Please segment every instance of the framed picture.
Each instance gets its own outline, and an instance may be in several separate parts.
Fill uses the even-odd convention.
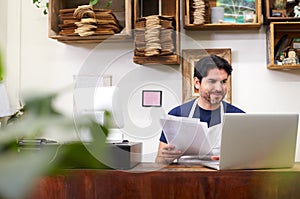
[[[225,48],[223,49],[186,49],[182,50],[182,99],[183,103],[187,101],[191,100],[199,96],[199,94],[195,88],[193,83],[194,67],[195,63],[201,58],[207,56],[211,54],[217,55],[225,59],[231,64],[231,49],[229,48]],[[229,103],[231,103],[232,90],[231,87],[231,77],[232,79],[231,75],[228,80],[228,90],[224,100],[228,102]]]
[[[216,0],[216,5],[224,8],[224,22],[235,23],[253,23],[254,17],[256,13],[256,0],[241,0],[237,1],[229,0]]]
[[[161,107],[162,105],[162,91],[158,90],[143,90],[142,93],[142,106],[145,107]]]

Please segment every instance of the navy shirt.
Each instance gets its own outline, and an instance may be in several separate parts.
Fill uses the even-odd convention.
[[[205,110],[198,106],[197,105],[194,113],[193,118],[200,118],[201,123],[202,122],[206,122],[208,124],[208,128],[215,125],[221,123],[220,110],[220,108],[210,111],[212,110]],[[192,107],[195,100],[196,99],[193,100],[188,102],[174,108],[167,114],[180,117],[188,117]],[[222,101],[225,113],[245,113],[244,111],[224,101]],[[163,132],[161,134],[160,141],[166,143],[167,143],[167,141]]]

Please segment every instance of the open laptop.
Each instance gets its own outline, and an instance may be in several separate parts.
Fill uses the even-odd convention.
[[[202,165],[219,170],[238,169],[256,169],[279,168],[288,168],[293,166],[295,161],[296,142],[297,138],[298,124],[298,114],[237,114],[224,114],[224,121],[221,142],[220,161],[202,161]]]

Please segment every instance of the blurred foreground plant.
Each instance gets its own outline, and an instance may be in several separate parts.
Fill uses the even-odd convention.
[[[99,161],[91,155],[87,155],[91,149],[100,152],[104,150],[105,138],[108,132],[108,128],[100,125],[87,116],[77,118],[75,123],[73,118],[69,118],[60,114],[53,109],[52,103],[57,94],[52,95],[35,97],[27,101],[23,111],[15,115],[15,117],[10,119],[8,124],[0,129],[0,198],[24,198],[31,190],[39,176],[55,174],[64,170],[62,169],[71,168],[75,165],[84,168],[98,168],[102,166]],[[54,128],[63,135],[74,131],[89,130],[93,139],[86,145],[80,142],[80,140],[69,143],[62,144],[58,143],[45,144],[40,147],[33,146],[28,148],[19,147],[18,141],[23,138],[30,139],[39,138],[43,132]]]

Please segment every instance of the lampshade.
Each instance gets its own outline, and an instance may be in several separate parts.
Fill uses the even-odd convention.
[[[112,86],[110,87],[98,87],[95,89],[94,96],[94,108],[96,120],[101,124],[107,123],[108,122],[110,128],[123,128],[124,126],[123,116],[122,111],[121,99],[119,95],[118,87]],[[103,111],[107,111],[111,114],[111,118],[106,118]]]

